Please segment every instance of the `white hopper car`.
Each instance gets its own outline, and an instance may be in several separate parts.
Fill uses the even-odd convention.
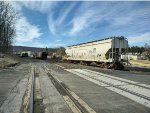
[[[66,48],[67,60],[71,62],[81,62],[87,64],[89,64],[93,62],[97,63],[100,67],[113,68],[123,68],[121,56],[123,53],[123,55],[127,55],[128,47],[128,40],[122,36],[118,37],[112,37],[100,40],[85,43],[69,46]]]

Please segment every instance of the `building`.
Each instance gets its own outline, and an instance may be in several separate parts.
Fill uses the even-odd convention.
[[[26,50],[22,50],[20,51],[14,51],[13,54],[20,56],[24,56],[25,54],[29,57],[33,57],[33,52],[31,51]]]

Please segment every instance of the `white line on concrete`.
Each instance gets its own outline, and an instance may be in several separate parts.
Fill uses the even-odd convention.
[[[140,94],[145,96],[150,97],[150,90],[136,85],[137,84],[130,84],[126,82],[125,82],[115,79],[103,76],[99,76],[99,75],[94,73],[88,72],[84,70],[77,69],[73,69],[74,71],[79,72],[86,75],[90,77],[92,77],[96,79],[101,80],[108,83],[115,85],[121,85],[118,87],[124,88],[129,90]],[[119,78],[118,76],[117,78]]]
[[[120,82],[120,81],[115,79],[115,81],[113,78],[111,79],[107,77],[102,76],[98,76],[101,74],[96,74],[99,72],[93,73],[92,73],[89,71],[78,69],[64,69],[67,71],[77,75],[81,77],[94,83],[104,87],[104,86],[108,86],[110,87],[105,87],[105,88],[115,92],[122,95],[135,101],[142,104],[147,107],[150,107],[150,100],[149,102],[148,98],[150,98],[150,90],[145,88],[141,87],[131,84],[124,82]],[[141,97],[143,96],[146,97],[147,97],[147,99],[145,98]],[[134,82],[133,80],[132,84]],[[116,86],[118,87],[113,87]],[[137,94],[138,94],[138,95],[134,95]],[[141,95],[140,97],[139,95],[140,95]],[[131,93],[132,92],[134,93]]]
[[[139,83],[134,81],[133,81],[121,78],[113,76],[106,74],[94,71],[86,69],[83,69],[83,70],[96,74],[107,77],[114,79],[116,79],[122,81],[131,83],[135,84]]]
[[[149,88],[150,90],[150,85],[146,84],[141,84],[138,82],[133,81],[121,78],[113,76],[106,74],[94,71],[86,69],[82,69],[84,70],[92,73],[97,74],[101,76],[103,76],[114,79],[125,82],[133,84],[136,84],[134,85],[138,84],[138,86],[145,87],[145,88]]]
[[[60,65],[56,64],[55,65],[63,69],[64,69],[66,68]]]

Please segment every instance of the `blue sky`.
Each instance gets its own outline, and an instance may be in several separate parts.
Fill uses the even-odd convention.
[[[18,13],[18,19],[16,25],[16,31],[17,33],[15,38],[14,45],[30,46],[35,47],[58,47],[63,46],[65,47],[71,45],[89,41],[97,40],[113,36],[125,36],[129,41],[130,46],[137,45],[142,46],[146,43],[150,44],[150,2],[120,2],[111,2],[91,1],[87,2],[83,1],[71,1],[73,2],[65,1],[67,2],[59,1],[18,1],[10,2],[15,9]]]

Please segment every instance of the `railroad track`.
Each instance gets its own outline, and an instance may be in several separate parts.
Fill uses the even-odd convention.
[[[34,113],[34,92],[35,78],[35,74],[36,68],[35,70],[35,65],[31,64],[31,69],[29,73],[28,80],[26,88],[24,95],[22,99],[22,103],[20,111],[22,113]]]
[[[73,92],[61,81],[55,78],[51,73],[46,66],[43,66],[43,68],[49,77],[51,81],[58,91],[63,97],[66,102],[71,109],[73,113],[96,113],[93,109],[89,107],[87,103],[86,103],[78,96]]]
[[[122,95],[143,105],[150,108],[150,85],[145,84],[141,84],[141,83],[125,79],[124,79],[117,77],[116,77],[109,75],[97,72],[85,69],[64,69],[67,71],[77,75],[83,78],[92,82],[112,91]]]

